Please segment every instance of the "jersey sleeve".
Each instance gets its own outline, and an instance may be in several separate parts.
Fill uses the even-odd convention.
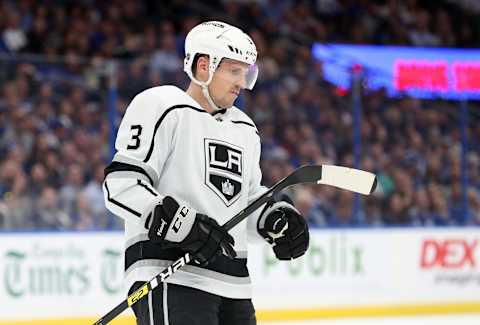
[[[162,197],[155,189],[158,183],[158,179],[173,147],[176,120],[174,114],[169,114],[163,107],[161,99],[161,93],[152,88],[137,95],[129,105],[119,127],[115,144],[116,152],[111,164],[105,170],[105,178],[103,186],[106,207],[113,213],[126,220],[132,221],[139,220],[155,203],[160,201]]]
[[[249,199],[248,197],[249,204],[267,191],[269,189],[266,187],[261,185],[262,173],[260,167],[260,159],[261,149],[260,140],[257,136],[257,141],[255,145],[254,154],[254,160],[252,173],[252,177],[250,181],[249,188]],[[265,205],[263,205],[248,217],[247,226],[247,233],[249,242],[254,243],[266,243],[262,236],[258,233],[257,228],[257,223],[261,213]]]

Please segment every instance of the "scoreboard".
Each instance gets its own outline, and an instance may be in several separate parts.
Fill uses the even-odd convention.
[[[364,46],[336,44],[322,44],[316,43],[312,49],[314,57],[323,63],[323,70],[325,79],[342,88],[349,89],[351,84],[352,71],[361,71],[365,87],[372,90],[385,89],[388,95],[392,97],[408,96],[422,98],[435,98],[457,100],[480,100],[480,49],[421,48],[385,46]]]

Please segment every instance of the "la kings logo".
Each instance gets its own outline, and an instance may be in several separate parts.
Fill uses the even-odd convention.
[[[206,171],[205,182],[208,187],[214,191],[227,206],[231,205],[239,198],[242,187],[243,153],[243,149],[235,145],[223,141],[211,139],[205,139],[205,145]]]

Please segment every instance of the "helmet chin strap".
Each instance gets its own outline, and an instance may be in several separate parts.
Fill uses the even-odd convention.
[[[205,82],[200,81],[194,77],[192,74],[191,79],[192,81],[201,87],[202,91],[203,94],[210,106],[216,111],[223,109],[225,109],[217,106],[214,102],[210,95],[208,87],[211,82],[213,78],[213,72],[209,71],[209,77],[207,81]]]
[[[204,84],[200,87],[202,87],[202,92],[204,96],[207,100],[207,101],[210,105],[216,111],[223,109],[219,107],[214,103],[214,102],[209,93],[208,86],[207,84]]]

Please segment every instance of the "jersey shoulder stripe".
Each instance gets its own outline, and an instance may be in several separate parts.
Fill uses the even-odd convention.
[[[204,113],[208,114],[208,112],[202,109],[189,105],[183,104],[179,104],[181,105],[175,105],[166,109],[158,120],[155,125],[153,134],[148,152],[143,162],[145,163],[149,161],[153,152],[154,146],[154,141],[156,133],[162,122],[169,113],[176,109],[191,109],[200,113]]]
[[[235,124],[242,124],[247,125],[253,128],[254,128],[255,131],[258,136],[259,134],[259,133],[255,125],[251,123],[244,121],[236,121],[232,120],[231,122]]]
[[[231,118],[231,122],[235,124],[239,124],[246,125],[252,127],[255,131],[258,136],[259,134],[258,130],[252,119],[245,113],[241,110],[234,106],[233,107],[228,110],[230,110]]]

